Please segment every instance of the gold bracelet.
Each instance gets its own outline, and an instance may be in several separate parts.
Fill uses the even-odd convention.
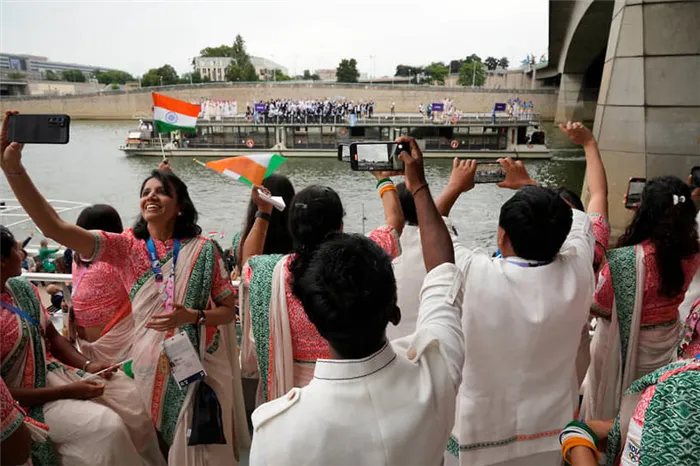
[[[85,372],[87,372],[87,368],[92,361],[90,360],[86,360],[86,361],[83,365],[82,370]]]

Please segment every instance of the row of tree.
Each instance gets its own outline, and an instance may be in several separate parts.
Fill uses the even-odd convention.
[[[458,74],[458,84],[465,86],[481,86],[485,83],[486,75],[485,70],[495,70],[499,67],[506,70],[509,66],[509,61],[507,57],[503,57],[499,59],[491,56],[482,61],[480,56],[473,54],[463,59],[457,59],[453,60],[447,65],[443,62],[434,62],[426,66],[397,65],[395,77],[409,77],[411,83],[444,84],[447,76],[451,74]]]

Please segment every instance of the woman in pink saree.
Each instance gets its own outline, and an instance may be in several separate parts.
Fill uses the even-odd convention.
[[[106,262],[117,269],[123,286],[129,290],[134,322],[134,337],[129,355],[133,360],[131,367],[141,398],[151,412],[152,420],[168,453],[168,463],[174,465],[237,464],[240,449],[249,447],[249,436],[245,416],[234,327],[234,297],[219,247],[211,240],[200,235],[201,229],[197,224],[197,213],[184,183],[169,170],[154,170],[144,181],[140,190],[140,216],[134,227],[119,234],[87,230],[63,221],[35,187],[21,163],[21,144],[13,143],[4,148],[1,166],[17,199],[39,228],[47,235],[81,255],[87,262]],[[224,443],[188,445],[196,394],[201,384],[198,380],[181,388],[171,373],[171,363],[162,351],[162,342],[176,334],[183,333],[197,353],[206,373],[204,381],[215,393],[221,408]]]
[[[106,361],[115,363],[125,360],[130,352],[134,331],[134,322],[131,312],[131,304],[128,293],[120,280],[114,280],[120,274],[113,266],[105,262],[88,263],[75,254],[72,272],[72,308],[69,321],[69,333],[71,340],[75,342],[80,352],[89,359]],[[79,215],[76,224],[87,230],[100,230],[113,233],[122,233],[123,229],[121,218],[112,206],[98,204],[86,208]]]

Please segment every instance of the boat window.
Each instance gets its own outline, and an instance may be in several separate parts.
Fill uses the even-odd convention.
[[[356,138],[364,138],[365,136],[365,132],[366,128],[364,127],[350,127],[350,133],[351,139]]]
[[[326,126],[321,128],[322,132],[322,147],[325,149],[333,148],[337,147],[338,141],[336,137],[336,132],[337,128],[331,126],[331,127]]]
[[[320,149],[322,146],[321,126],[311,126],[306,128],[307,136],[307,148],[314,149]]]

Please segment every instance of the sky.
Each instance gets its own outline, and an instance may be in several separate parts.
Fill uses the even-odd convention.
[[[548,0],[358,0],[348,1],[326,0],[178,1],[157,2],[133,1],[16,1],[0,0],[0,51],[6,53],[24,53],[47,57],[51,60],[120,69],[136,76],[167,63],[175,67],[179,74],[191,71],[191,60],[205,47],[232,43],[237,33],[243,36],[249,54],[268,58],[286,67],[290,74],[300,74],[305,70],[335,68],[342,58],[356,58],[360,72],[373,76],[392,76],[398,64],[425,65],[435,61],[447,62],[476,53],[481,56],[508,57],[513,68],[529,53],[539,56],[546,53],[548,42]]]

